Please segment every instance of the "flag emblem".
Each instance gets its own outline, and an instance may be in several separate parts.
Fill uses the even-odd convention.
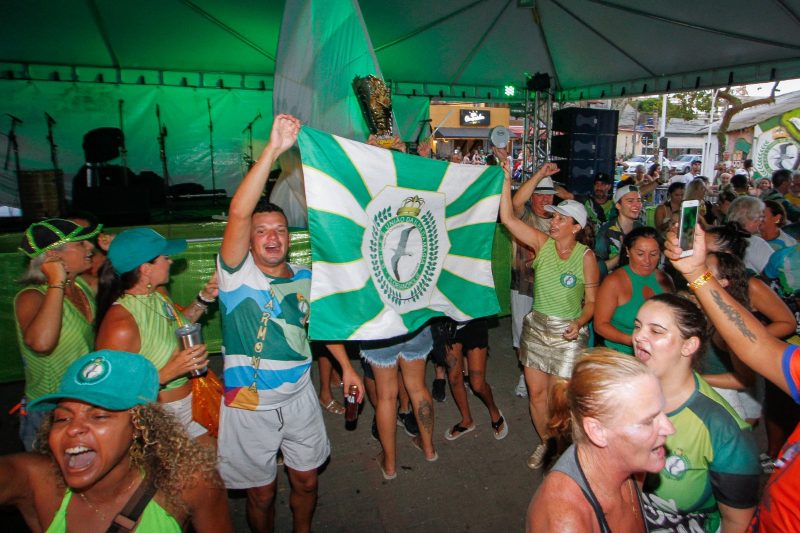
[[[443,218],[444,194],[429,191],[421,192],[395,187],[386,187],[367,207],[366,212],[372,223],[371,231],[365,232],[362,248],[362,256],[370,258],[370,274],[384,302],[400,312],[424,308],[429,305],[431,292],[438,279],[443,257],[449,251],[449,243]]]

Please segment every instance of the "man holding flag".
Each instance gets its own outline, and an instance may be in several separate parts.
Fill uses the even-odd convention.
[[[274,120],[270,138],[260,157],[239,186],[231,202],[217,265],[223,333],[225,397],[221,410],[219,443],[220,472],[228,488],[247,490],[246,510],[248,523],[252,531],[273,531],[278,451],[282,451],[290,480],[294,531],[309,532],[317,494],[317,469],[328,458],[330,447],[316,394],[310,380],[311,353],[306,332],[309,310],[311,272],[301,266],[288,263],[289,233],[286,216],[278,206],[260,201],[271,166],[278,157],[296,142],[300,126],[299,120],[288,115],[277,115]],[[345,391],[352,385],[358,386],[360,403],[364,388],[361,379],[352,367],[342,344],[328,344],[330,351],[341,365]]]

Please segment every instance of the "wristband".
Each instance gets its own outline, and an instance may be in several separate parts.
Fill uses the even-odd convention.
[[[707,282],[714,277],[710,271],[706,271],[705,273],[700,276],[690,283],[689,282],[688,286],[690,290],[694,291],[707,283]]]
[[[199,292],[196,298],[197,302],[201,304],[207,306],[214,303],[217,299],[208,300],[202,297],[202,292],[203,291]]]

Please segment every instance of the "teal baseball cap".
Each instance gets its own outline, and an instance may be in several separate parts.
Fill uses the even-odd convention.
[[[32,411],[41,411],[55,408],[60,400],[65,399],[79,400],[106,409],[120,411],[139,405],[155,402],[159,391],[159,380],[158,373],[154,365],[142,355],[133,353],[110,350],[99,350],[85,355],[72,363],[67,369],[56,392],[33,400],[27,407]]]
[[[113,239],[108,251],[107,258],[117,272],[121,274],[132,271],[141,265],[162,255],[168,256],[176,254],[185,250],[187,246],[187,241],[183,239],[167,239],[151,228],[140,227],[123,231]]]

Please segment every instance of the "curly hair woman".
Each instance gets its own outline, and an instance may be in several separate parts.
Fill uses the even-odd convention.
[[[105,531],[114,523],[124,527],[123,531],[181,531],[190,524],[196,532],[232,532],[225,490],[215,468],[214,450],[190,440],[173,416],[154,403],[158,393],[158,374],[151,362],[136,354],[103,350],[82,356],[67,369],[58,390],[31,403],[30,410],[52,409],[52,416],[43,424],[38,453],[24,453],[0,457],[0,505],[16,505],[32,531],[64,532],[68,530]]]

